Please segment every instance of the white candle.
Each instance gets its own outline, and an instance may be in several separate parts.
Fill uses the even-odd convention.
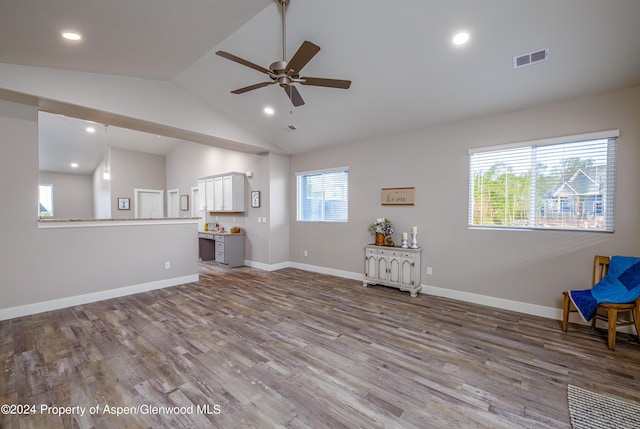
[[[405,240],[407,239],[407,232],[403,232],[402,235],[402,239]]]
[[[417,227],[415,226],[414,225],[411,229],[411,233],[413,234],[417,234]]]

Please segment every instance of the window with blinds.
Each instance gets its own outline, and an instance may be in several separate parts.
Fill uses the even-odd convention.
[[[297,221],[325,222],[348,222],[348,167],[342,167],[335,169],[296,173],[297,179]]]
[[[619,131],[611,131],[470,150],[469,205],[468,222],[470,227],[540,229],[551,229],[613,232],[615,217],[615,146]]]

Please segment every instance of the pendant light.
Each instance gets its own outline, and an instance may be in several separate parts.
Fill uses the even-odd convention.
[[[109,163],[110,153],[107,142],[107,129],[108,125],[104,124],[104,168],[103,179],[106,180],[110,180],[110,167]]]

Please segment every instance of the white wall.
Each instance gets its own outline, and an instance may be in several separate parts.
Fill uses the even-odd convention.
[[[386,216],[392,220],[396,231],[394,238],[399,242],[399,234],[414,225],[419,227],[418,241],[423,248],[423,284],[467,294],[475,294],[560,309],[562,289],[589,289],[594,254],[627,254],[640,256],[640,194],[638,188],[640,175],[640,87],[599,96],[451,124],[411,133],[373,139],[291,157],[291,172],[311,170],[345,165],[350,167],[350,189],[349,222],[345,224],[295,223],[295,178],[290,174],[291,220],[291,260],[298,263],[361,274],[363,267],[362,245],[374,241],[366,227],[377,217]],[[468,149],[479,147],[605,130],[619,129],[616,222],[616,233],[471,230],[467,228],[468,194]],[[380,189],[389,187],[416,187],[415,206],[380,206]],[[433,275],[426,276],[426,266],[433,267]],[[308,258],[302,255],[308,249]]]
[[[167,189],[179,189],[179,195],[190,194],[191,187],[196,186],[199,177],[236,171],[242,173],[253,172],[253,177],[245,179],[245,214],[215,214],[205,213],[205,218],[199,224],[201,229],[205,221],[218,223],[227,230],[234,226],[239,226],[246,232],[245,251],[245,259],[248,263],[263,268],[270,269],[271,265],[288,261],[288,193],[288,182],[285,178],[288,172],[288,156],[275,156],[280,160],[275,165],[271,164],[274,155],[255,155],[232,151],[189,142],[184,142],[176,146],[166,157]],[[249,199],[250,193],[253,189],[261,192],[261,207],[252,209]],[[272,218],[270,208],[274,205],[279,208],[275,216],[275,224]],[[267,223],[258,223],[258,217],[267,217]],[[275,196],[270,196],[270,188],[277,186]],[[271,236],[273,227],[277,232],[275,239]],[[272,251],[271,246],[275,246],[276,250]]]
[[[111,218],[112,214],[111,206],[111,180],[104,180],[105,164],[105,159],[103,159],[94,170],[92,178],[93,186],[93,199],[94,213],[93,217],[97,219],[106,219]]]
[[[93,193],[92,176],[87,175],[71,174],[48,172],[40,172],[40,184],[52,184],[54,188],[53,190],[54,204],[54,214],[53,218],[58,219],[81,218],[85,219],[89,218],[93,218]]]
[[[165,215],[167,198],[166,189],[166,160],[164,155],[153,154],[127,150],[112,147],[110,160],[111,176],[110,182],[111,202],[111,218],[133,218],[135,213],[134,202],[134,188],[164,191],[163,198],[165,205]],[[118,210],[117,198],[130,198],[130,210]]]
[[[290,224],[291,220],[289,208],[291,204],[289,189],[290,184],[289,175],[289,171],[290,157],[274,154],[270,154],[269,159],[269,173],[270,177],[268,190],[263,197],[262,204],[267,207],[269,215],[268,219],[270,232],[269,239],[269,251],[271,264],[279,264],[288,263],[290,259],[289,245],[290,235]]]
[[[0,318],[11,317],[16,313],[6,309],[17,308],[41,309],[50,307],[33,305],[40,303],[53,303],[72,297],[84,296],[88,299],[122,288],[147,288],[183,283],[198,276],[196,224],[146,225],[115,227],[44,229],[38,228],[37,213],[39,173],[38,168],[38,132],[37,107],[0,100],[0,192],[9,204],[0,204],[0,297]],[[164,261],[171,261],[171,270],[165,270]]]

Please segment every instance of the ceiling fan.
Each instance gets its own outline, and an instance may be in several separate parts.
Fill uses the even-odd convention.
[[[239,94],[278,83],[284,90],[294,106],[298,107],[305,104],[299,92],[294,84],[306,85],[346,89],[350,87],[352,81],[346,80],[332,79],[300,76],[300,70],[319,52],[320,47],[310,41],[304,41],[291,59],[287,63],[286,56],[286,23],[285,19],[286,9],[291,0],[274,0],[280,5],[282,20],[282,38],[283,60],[272,63],[268,69],[224,51],[216,51],[217,55],[251,68],[268,75],[272,80],[259,83],[231,91],[234,94]]]

